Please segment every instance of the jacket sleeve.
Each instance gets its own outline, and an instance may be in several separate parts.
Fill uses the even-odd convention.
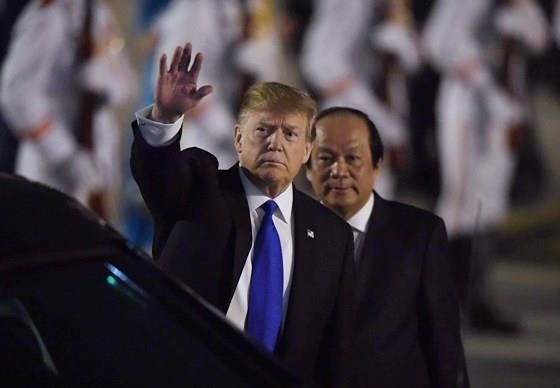
[[[421,288],[420,329],[421,344],[426,355],[430,377],[434,387],[468,387],[469,385],[460,331],[460,321],[458,301],[452,279],[447,253],[447,238],[444,223],[439,217],[433,229],[425,254],[422,272]]]
[[[211,175],[217,175],[218,163],[215,157],[206,151],[196,148],[191,148],[181,151],[180,146],[181,132],[177,133],[166,145],[156,147],[149,145],[140,132],[136,120],[132,125],[134,136],[131,154],[131,168],[133,176],[138,185],[143,198],[154,220],[155,228],[153,256],[157,259],[174,224],[179,220],[200,217],[201,206],[192,205],[201,197],[197,193],[201,191],[201,186],[204,181],[211,180]],[[198,212],[195,216],[192,212]]]

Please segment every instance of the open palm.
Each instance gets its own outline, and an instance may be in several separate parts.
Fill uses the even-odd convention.
[[[178,117],[196,106],[202,98],[212,92],[212,87],[208,84],[197,89],[197,82],[202,63],[202,53],[197,53],[190,68],[192,46],[189,42],[183,47],[177,47],[174,53],[169,70],[167,66],[167,57],[164,53],[160,58],[159,73],[156,89],[156,99],[153,114],[154,118],[167,122],[174,122]]]

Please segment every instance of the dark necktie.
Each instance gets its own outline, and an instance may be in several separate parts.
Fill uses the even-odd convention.
[[[273,213],[278,207],[274,201],[269,200],[261,206],[265,213],[255,240],[252,267],[252,271],[249,292],[249,302],[245,329],[248,335],[263,345],[272,352],[275,346],[282,322],[283,282],[283,268],[281,246],[279,236],[272,219]]]

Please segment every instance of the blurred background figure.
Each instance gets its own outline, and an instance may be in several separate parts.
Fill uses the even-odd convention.
[[[410,105],[415,102],[410,100],[409,90],[411,77],[419,70],[421,63],[417,36],[409,0],[385,0],[380,2],[378,19],[370,33],[371,44],[374,49],[375,69],[373,84],[375,93],[387,108],[399,117],[407,133],[407,142],[400,145],[389,148],[386,165],[392,168],[397,184],[394,190],[399,190],[399,183],[409,177],[412,162],[411,145],[412,134],[410,124]]]
[[[15,168],[16,172],[31,179],[43,182],[74,196],[109,220],[116,212],[116,195],[120,182],[119,169],[115,168],[120,162],[120,130],[112,109],[129,99],[135,87],[133,72],[123,51],[124,41],[111,10],[101,1],[88,0],[78,1],[63,0],[49,1],[31,1],[20,15],[12,33],[12,40],[2,68],[1,93],[1,108],[8,124],[20,142]]]
[[[553,29],[554,36],[557,44],[560,45],[560,0],[557,0],[556,3],[554,14]]]
[[[303,85],[300,72],[299,59],[301,55],[304,38],[310,23],[313,10],[314,0],[285,0],[279,2],[278,9],[278,21],[279,26],[278,30],[288,67],[290,68],[289,72],[289,76],[292,82]]]
[[[443,75],[437,101],[438,141],[442,187],[435,211],[445,220],[450,239],[450,254],[459,284],[459,293],[468,322],[475,329],[514,333],[520,327],[499,312],[488,294],[485,277],[492,233],[507,214],[510,184],[515,162],[515,150],[519,137],[519,129],[528,115],[522,100],[524,82],[523,59],[525,55],[543,50],[547,42],[546,22],[541,12],[531,0],[507,2],[497,10],[487,0],[474,0],[467,2],[456,0],[438,0],[425,30],[424,41],[427,55]],[[502,55],[497,67],[501,73],[499,78],[495,76],[486,38],[494,36],[494,45]]]
[[[17,1],[0,0],[0,63],[3,63],[11,38],[11,32],[19,14],[28,2],[27,0]],[[0,172],[13,173],[15,169],[15,161],[19,144],[18,139],[9,128],[4,119],[0,108]]]
[[[534,121],[534,113],[529,94],[532,88],[528,73],[530,61],[542,54],[549,45],[551,38],[548,28],[548,22],[543,12],[535,0],[526,1],[508,0],[498,3],[492,19],[493,25],[496,35],[494,62],[495,73],[497,82],[510,98],[524,107],[524,116],[517,125],[511,126],[508,132],[508,142],[514,157],[514,166],[508,191],[510,203],[519,203],[530,202],[539,196],[544,191],[546,180],[546,173],[541,151],[538,146]]]
[[[407,131],[402,117],[375,94],[372,86],[373,80],[373,51],[370,36],[379,1],[365,0],[358,0],[350,2],[342,2],[334,0],[323,0],[314,2],[311,20],[304,37],[301,55],[301,67],[303,78],[314,89],[323,108],[334,106],[350,106],[366,112],[378,126],[389,155],[399,153],[407,145]],[[391,199],[395,194],[395,186],[393,168],[387,160],[376,183],[376,190],[386,197]],[[387,44],[392,47],[392,52],[399,51],[393,41]],[[406,8],[394,8],[393,15],[397,14]],[[400,34],[399,38],[407,38],[407,34]],[[390,20],[406,19],[399,16]],[[406,47],[414,46],[404,42]]]
[[[240,87],[242,93],[253,83],[259,81],[274,81],[279,82],[289,78],[285,56],[281,40],[278,11],[278,6],[274,0],[243,0],[242,5],[242,29],[241,38],[235,48],[235,62],[242,81]]]

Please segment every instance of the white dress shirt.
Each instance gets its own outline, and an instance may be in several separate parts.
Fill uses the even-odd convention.
[[[374,205],[374,196],[372,192],[369,198],[365,205],[347,221],[352,229],[354,240],[354,258],[357,263],[361,256],[363,248],[366,233],[370,216],[371,216]]]
[[[254,243],[265,211],[259,207],[271,198],[264,195],[246,176],[240,169],[241,180],[248,203],[250,215],[252,232],[252,241],[250,250],[231,302],[226,315],[228,319],[242,330],[244,329],[246,317],[248,309],[248,295],[252,270],[252,261],[254,249]],[[273,215],[273,222],[278,233],[281,244],[283,263],[283,323],[285,319],[293,268],[293,243],[294,237],[292,217],[293,191],[292,184],[288,188],[274,199],[278,206],[278,208]]]
[[[243,330],[248,309],[248,297],[252,268],[252,262],[254,246],[254,242],[265,211],[259,207],[270,199],[247,178],[240,169],[240,177],[248,203],[252,234],[252,242],[246,261],[229,307],[226,316],[234,325]],[[294,253],[293,246],[294,236],[292,211],[293,199],[293,186],[289,185],[287,189],[275,198],[278,208],[273,215],[273,222],[280,238],[283,263],[283,323],[285,319],[293,269],[293,259]],[[163,146],[169,143],[182,127],[183,115],[176,122],[169,124],[160,123],[147,118],[153,106],[148,106],[136,112],[136,116],[139,129],[146,142],[154,147]]]
[[[138,110],[135,114],[139,129],[148,144],[155,147],[163,146],[169,143],[173,138],[181,129],[184,117],[184,114],[173,123],[167,124],[155,121],[148,118],[152,110],[153,104]]]

